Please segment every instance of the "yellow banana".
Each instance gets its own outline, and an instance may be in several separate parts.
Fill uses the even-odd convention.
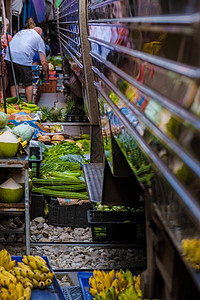
[[[48,273],[50,271],[48,267],[43,264],[42,262],[36,261],[36,264],[39,270],[41,270],[43,272]]]
[[[47,265],[46,261],[40,256],[35,256],[35,258],[46,265]]]
[[[5,271],[5,268],[2,266],[0,266],[0,272]]]
[[[48,287],[52,284],[52,280],[48,278],[47,280],[46,278],[45,285],[47,287]]]
[[[102,272],[98,269],[97,269],[95,278],[97,276],[103,283],[104,280],[104,276]]]
[[[24,289],[24,296],[26,300],[29,300],[31,296],[31,289],[32,288],[28,287]]]
[[[54,272],[51,271],[47,273],[49,279],[53,280],[54,276]]]
[[[41,275],[39,273],[35,272],[35,269],[33,272],[33,278],[37,280],[38,281],[42,280],[41,279]]]
[[[7,256],[7,252],[6,249],[2,249],[0,252],[0,266],[3,266],[3,259],[6,254]]]
[[[95,296],[98,292],[96,289],[90,288],[89,287],[89,292],[94,298]]]
[[[3,292],[1,291],[0,295],[0,299],[3,300],[8,300],[9,298],[8,299],[9,295],[9,294],[8,290],[7,290]]]
[[[119,289],[119,284],[118,279],[116,279],[113,281],[111,287],[112,285],[115,289]]]
[[[36,261],[31,261],[30,260],[29,265],[32,269],[33,270],[38,269],[38,267],[36,263]]]
[[[27,256],[23,256],[22,262],[27,265],[28,265],[29,261],[28,262]]]
[[[104,282],[104,286],[106,291],[111,287],[111,282],[112,284],[109,273],[108,272],[105,276]]]
[[[17,296],[16,285],[14,283],[10,283],[8,287],[8,289],[10,293],[13,300],[17,300],[18,297]]]
[[[11,262],[11,258],[10,254],[7,253],[3,258],[3,265],[6,270],[9,270],[9,266]]]
[[[96,283],[95,278],[91,276],[89,279],[89,284],[92,288],[96,289]]]
[[[32,272],[35,272],[41,275],[42,273],[42,271],[37,269],[36,269]]]
[[[7,276],[3,275],[1,271],[0,275],[0,279],[3,280],[5,280],[9,282],[13,282],[12,281],[9,277],[8,279]]]
[[[23,296],[23,284],[19,281],[16,286],[17,296],[19,298]]]
[[[48,277],[47,273],[43,273],[41,276],[41,280],[43,281],[47,281],[46,280]]]
[[[114,280],[115,274],[115,270],[111,270],[109,273],[110,278],[111,282],[111,284]]]
[[[19,300],[25,300],[27,299],[23,296],[19,298],[17,299]]]
[[[32,289],[33,288],[33,284],[30,282],[25,281],[24,285],[23,283],[24,288],[30,287]]]
[[[26,265],[26,264],[22,262],[18,262],[18,267],[22,269],[24,269],[30,271],[31,270],[32,271],[31,267],[28,266],[30,265]]]
[[[101,291],[104,291],[104,287],[103,283],[99,282],[96,286],[96,288],[99,294]]]
[[[31,281],[32,284],[34,288],[38,288],[38,286],[39,284],[37,280],[33,278]]]
[[[16,260],[12,261],[11,261],[8,266],[8,270],[10,270],[14,267],[16,266]]]
[[[41,289],[45,289],[46,287],[45,282],[44,281],[40,281],[38,287]]]
[[[6,271],[2,271],[2,274],[6,277],[12,280],[14,284],[15,283],[16,285],[17,282],[16,277],[11,274],[10,272]]]

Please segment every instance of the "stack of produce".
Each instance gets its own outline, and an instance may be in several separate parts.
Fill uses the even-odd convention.
[[[8,115],[18,113],[21,111],[25,112],[28,114],[30,114],[32,112],[36,113],[40,108],[35,104],[31,102],[29,102],[27,103],[16,97],[11,97],[6,99],[6,103],[7,113]],[[0,110],[2,112],[4,112],[4,105],[2,102]]]
[[[94,205],[95,203],[95,208],[96,210],[105,211],[127,212],[143,212],[144,210],[144,208],[143,207],[135,208],[128,207],[124,206],[114,206],[102,205],[101,203],[95,202]]]
[[[142,293],[140,287],[140,275],[136,276],[132,275],[131,271],[127,270],[125,272],[122,270],[116,272],[113,270],[106,274],[102,269],[102,271],[98,270],[94,270],[93,275],[89,279],[89,284],[91,288],[89,290],[90,294],[95,298],[92,299],[101,300],[118,300],[116,299],[123,300],[142,300]]]
[[[18,266],[16,268],[16,260],[12,261],[9,253],[4,249],[0,253],[0,299],[25,300],[30,299],[31,295],[31,288],[37,288],[44,289],[50,286],[54,277],[54,273],[50,271],[47,266],[46,261],[39,256],[23,256],[22,262],[18,262]]]
[[[34,186],[32,190],[32,192],[33,192],[53,197],[58,197],[70,199],[73,199],[88,200],[88,195],[86,191],[86,185],[84,181],[79,179],[78,177],[79,177],[81,173],[80,172],[74,173],[64,172],[58,173],[60,172],[52,172],[53,177],[51,177],[43,179],[34,178],[33,181]]]

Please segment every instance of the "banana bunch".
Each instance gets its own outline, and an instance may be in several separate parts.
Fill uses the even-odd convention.
[[[200,270],[200,240],[199,240],[195,238],[193,239],[186,239],[182,240],[182,246],[183,252],[186,258],[186,259],[191,266],[197,270]]]
[[[11,269],[10,271],[6,271],[4,267],[0,267],[0,299],[3,300],[26,300],[30,299],[31,295],[31,292],[32,284],[22,280],[23,279],[25,278],[21,278],[13,275]]]
[[[11,258],[10,254],[8,253],[6,249],[2,249],[0,252],[0,267],[4,267],[6,271],[7,270],[8,271],[14,267],[15,267],[16,263],[16,260],[12,261]]]
[[[16,276],[24,278],[27,282],[31,283],[34,288],[44,289],[50,286],[54,277],[54,273],[50,271],[48,267],[47,266],[46,261],[39,256],[33,256],[29,255],[27,256],[23,256],[22,262],[18,262],[18,266],[12,269],[12,273]]]
[[[92,299],[101,300],[138,300],[142,299],[142,293],[140,289],[140,275],[133,277],[131,271],[127,270],[125,272],[122,270],[116,272],[113,270],[106,274],[102,269],[102,271],[98,270],[93,270],[93,276],[90,277],[89,280],[90,289],[89,290],[90,294],[95,298]]]

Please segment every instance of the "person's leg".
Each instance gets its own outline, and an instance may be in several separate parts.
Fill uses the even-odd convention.
[[[25,87],[25,93],[27,102],[32,101],[33,94],[32,77],[32,67],[30,66],[22,66],[22,65],[20,66],[21,72],[21,76],[22,82]]]
[[[25,93],[27,101],[27,102],[32,101],[33,93],[33,86],[31,85],[29,86],[25,86]]]
[[[17,97],[15,85],[14,81],[13,74],[11,66],[11,63],[10,62],[6,62],[6,64],[8,75],[10,90],[10,92],[12,97]],[[20,76],[18,72],[17,65],[18,64],[13,63],[14,70],[16,79],[17,87],[18,90],[19,76]]]
[[[10,89],[11,95],[12,97],[16,97],[17,96],[16,92],[15,85],[11,86],[10,85]]]

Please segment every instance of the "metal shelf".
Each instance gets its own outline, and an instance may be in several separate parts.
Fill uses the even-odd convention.
[[[25,218],[25,231],[26,249],[26,253],[30,255],[30,223],[29,202],[29,176],[28,172],[29,164],[28,157],[29,156],[25,155],[23,156],[19,156],[12,158],[1,158],[0,161],[0,168],[12,168],[25,169],[25,195],[23,200],[19,203],[0,203],[0,215],[7,216],[24,216]],[[14,229],[13,230],[9,230],[10,233],[20,233]],[[1,233],[6,232],[3,230],[1,230]]]

